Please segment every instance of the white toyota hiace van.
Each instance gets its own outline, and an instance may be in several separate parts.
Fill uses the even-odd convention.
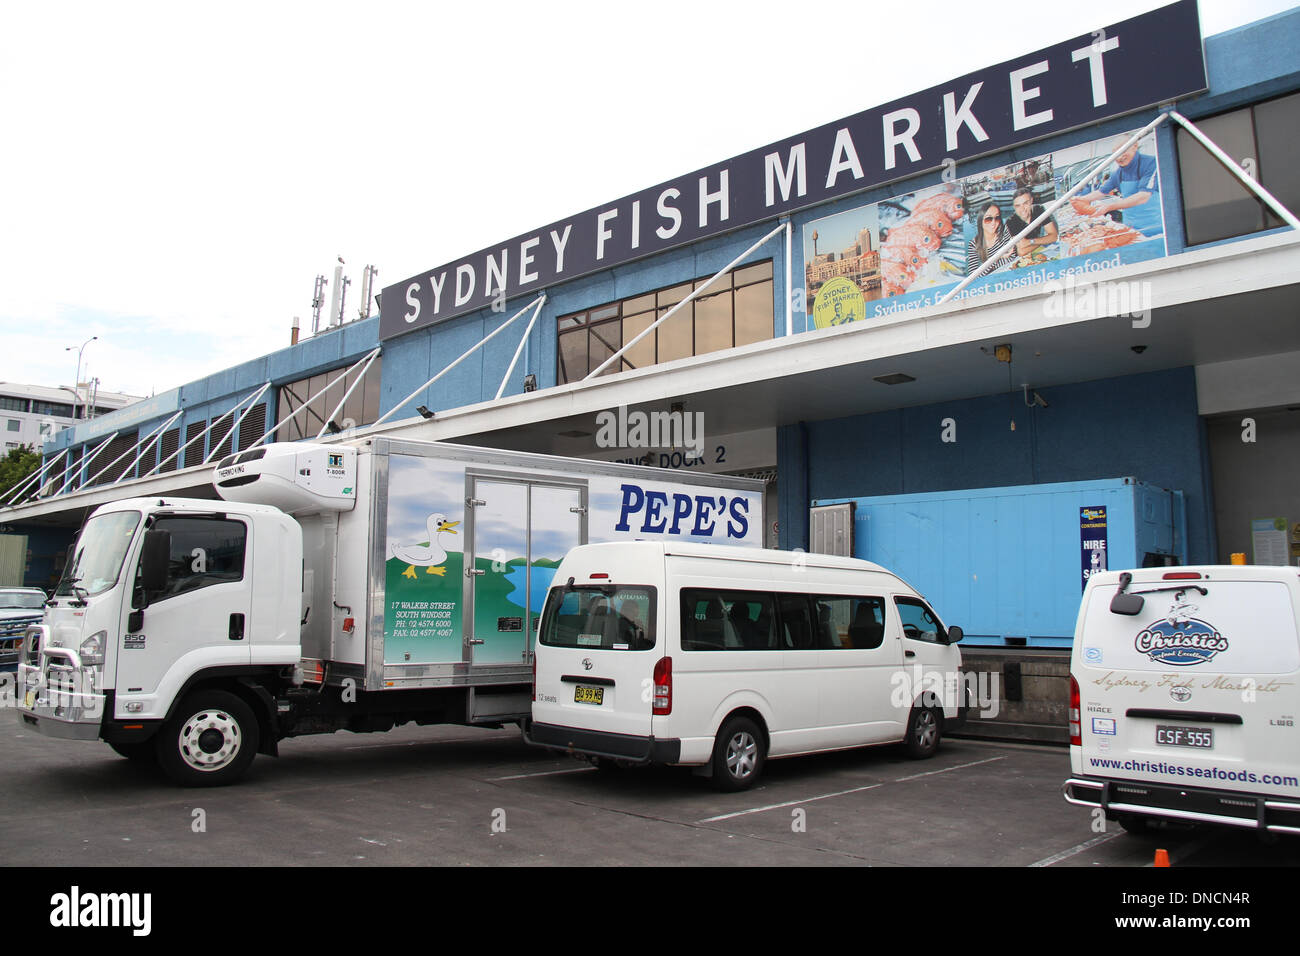
[[[959,627],[946,628],[918,593],[895,575],[870,562],[815,554],[656,542],[583,545],[570,551],[559,567],[547,599],[536,644],[534,702],[526,737],[531,743],[617,765],[652,763],[697,766],[723,790],[743,790],[759,778],[765,759],[877,744],[903,743],[914,757],[933,754],[946,727],[964,719],[966,700],[960,674]]]
[[[1106,572],[1092,576],[1084,592],[1073,645],[1070,714],[1072,776],[1062,788],[1067,802],[1099,808],[1133,832],[1157,820],[1197,822],[1300,834],[1300,742],[1296,727],[1300,704],[1300,569],[1281,566],[1207,566]]]

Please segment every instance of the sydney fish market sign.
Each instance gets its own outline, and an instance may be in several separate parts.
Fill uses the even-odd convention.
[[[534,294],[548,286],[943,166],[1159,104],[1206,89],[1196,0],[1182,1],[820,127],[589,210],[384,288],[380,338],[387,339],[490,306],[494,300]]]

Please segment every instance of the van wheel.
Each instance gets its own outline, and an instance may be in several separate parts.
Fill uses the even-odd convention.
[[[258,726],[252,710],[238,696],[222,690],[207,690],[194,693],[185,698],[157,736],[156,751],[160,767],[176,782],[185,786],[202,787],[227,785],[242,776],[256,756],[258,741]]]
[[[937,750],[941,736],[942,717],[936,709],[917,705],[913,707],[910,713],[904,743],[907,756],[916,759],[930,758]]]
[[[151,740],[123,743],[115,742],[109,742],[110,748],[119,755],[130,760],[134,763],[154,763],[156,756],[155,742]]]
[[[762,733],[753,721],[745,717],[734,717],[725,724],[716,738],[712,762],[712,778],[717,789],[729,792],[744,790],[752,786],[760,776],[765,760],[765,747]]]

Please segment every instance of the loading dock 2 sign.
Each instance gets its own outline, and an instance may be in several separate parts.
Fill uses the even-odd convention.
[[[1107,570],[1107,515],[1105,506],[1080,507],[1080,545],[1082,586],[1086,587],[1089,578],[1097,572]]]

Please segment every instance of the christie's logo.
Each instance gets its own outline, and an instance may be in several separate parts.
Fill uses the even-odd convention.
[[[1138,633],[1135,643],[1136,649],[1154,662],[1177,666],[1189,666],[1207,662],[1229,647],[1229,641],[1210,625],[1197,619],[1188,619],[1175,622],[1164,620],[1155,623]]]

